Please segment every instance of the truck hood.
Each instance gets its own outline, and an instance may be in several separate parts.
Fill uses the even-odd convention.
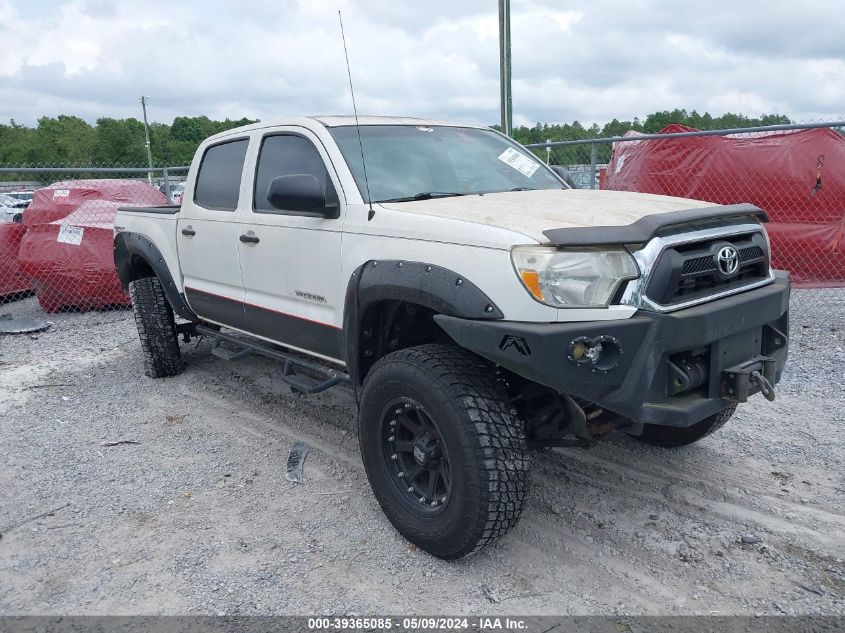
[[[541,243],[550,242],[542,232],[553,229],[604,226],[622,226],[631,224],[645,216],[697,208],[719,206],[712,203],[681,198],[632,192],[604,190],[559,190],[555,189],[496,193],[395,203],[381,203],[384,207],[403,212],[458,220],[496,227],[523,234]]]

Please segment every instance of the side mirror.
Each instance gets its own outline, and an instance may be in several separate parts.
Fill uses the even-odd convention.
[[[569,170],[561,166],[554,165],[550,165],[551,170],[555,172],[566,184],[573,188],[577,188],[571,173]]]
[[[293,174],[276,177],[270,182],[267,193],[267,199],[271,206],[282,211],[298,211],[320,216],[326,215],[326,199],[318,178],[312,174]]]

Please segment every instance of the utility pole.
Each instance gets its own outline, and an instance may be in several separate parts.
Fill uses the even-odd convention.
[[[141,95],[140,100],[142,106],[145,135],[145,146],[150,170],[148,173],[148,182],[152,187],[152,179],[153,161],[152,156],[148,121],[147,120],[146,105],[149,98]]]
[[[512,103],[511,80],[511,40],[510,17],[510,0],[499,0],[498,6],[499,12],[500,73],[501,130],[505,134],[510,137],[512,133]]]

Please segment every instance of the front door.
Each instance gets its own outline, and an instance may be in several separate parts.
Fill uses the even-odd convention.
[[[243,304],[244,292],[239,261],[239,226],[236,212],[239,206],[242,179],[249,138],[240,138],[209,146],[205,151],[196,176],[193,191],[186,191],[177,223],[177,244],[187,303],[194,312],[205,320],[243,330],[247,329]]]
[[[341,278],[340,263],[343,205],[338,195],[336,175],[318,138],[302,127],[266,134],[261,140],[254,177],[250,209],[242,212],[240,230],[240,266],[245,290],[246,320],[251,333],[324,358],[342,362],[342,315],[346,284]],[[273,208],[266,196],[270,182],[276,177],[294,174],[314,174],[323,186],[327,207],[336,218],[315,217]]]

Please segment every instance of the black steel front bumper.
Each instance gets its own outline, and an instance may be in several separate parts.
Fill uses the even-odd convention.
[[[639,311],[630,319],[567,323],[536,323],[470,320],[440,315],[434,318],[456,343],[527,379],[592,402],[636,422],[686,427],[760,391],[760,383],[750,375],[756,370],[773,385],[780,380],[787,355],[790,282],[788,273],[777,271],[775,281],[767,286],[668,314]],[[603,343],[605,354],[594,363],[572,351],[580,344]]]

